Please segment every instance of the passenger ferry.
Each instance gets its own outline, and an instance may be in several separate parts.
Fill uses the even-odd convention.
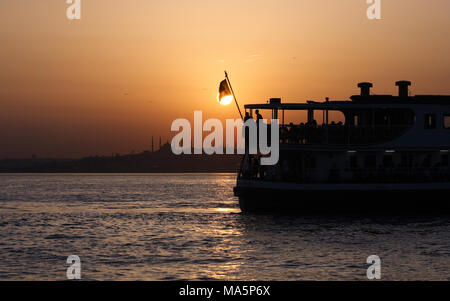
[[[306,212],[429,212],[450,212],[450,176],[449,161],[450,139],[450,96],[432,95],[409,95],[410,81],[398,81],[399,96],[371,94],[372,83],[364,82],[357,84],[362,92],[344,101],[331,101],[327,98],[324,102],[308,101],[304,103],[284,103],[279,99],[270,99],[269,103],[245,105],[245,109],[252,117],[255,110],[271,115],[280,121],[280,157],[278,163],[272,167],[259,165],[260,155],[244,155],[234,192],[239,199],[241,210],[245,212],[301,211]],[[306,110],[307,121],[295,124],[284,119],[288,111]],[[342,117],[340,122],[330,122],[329,115],[339,111]],[[315,121],[315,116],[322,116],[321,122]]]

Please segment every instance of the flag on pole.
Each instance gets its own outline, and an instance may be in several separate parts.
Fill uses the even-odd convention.
[[[217,97],[219,103],[225,105],[226,105],[230,104],[233,100],[233,96],[227,80],[225,79],[220,83],[218,96]]]
[[[227,72],[225,70],[225,80],[223,80],[220,84],[219,88],[219,92],[217,95],[217,99],[219,103],[223,105],[227,105],[234,101],[239,112],[241,119],[243,119],[243,116],[240,109],[236,98],[232,86],[231,88],[231,83],[228,76]]]

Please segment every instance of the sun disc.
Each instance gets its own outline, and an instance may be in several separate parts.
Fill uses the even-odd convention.
[[[228,105],[233,101],[233,97],[232,95],[228,95],[223,97],[219,99],[219,94],[218,97],[218,102],[222,105]]]

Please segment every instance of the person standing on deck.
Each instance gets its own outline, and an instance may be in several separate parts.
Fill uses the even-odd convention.
[[[263,118],[261,114],[260,115],[259,110],[256,110],[255,112],[256,116],[256,120],[257,134],[257,140],[258,152],[259,150],[259,124],[260,120],[264,119]]]

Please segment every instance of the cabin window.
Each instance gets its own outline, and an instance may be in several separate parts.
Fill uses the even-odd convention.
[[[393,156],[391,154],[387,154],[383,156],[383,163],[384,167],[393,167],[394,163],[393,165]]]
[[[356,115],[354,117],[354,126],[357,127],[359,126],[359,117],[360,116]]]
[[[365,158],[364,162],[364,166],[367,168],[375,168],[376,166],[376,155],[367,155]]]
[[[444,130],[445,129],[450,129],[450,113],[448,114],[444,114],[443,123]]]
[[[403,167],[407,167],[409,165],[408,162],[408,155],[404,153],[401,156],[401,161],[400,166]]]
[[[310,157],[312,158],[309,158],[309,160],[307,160],[306,164],[307,168],[315,169],[316,167],[316,159],[314,157]]]
[[[357,164],[357,156],[353,154],[353,155],[350,156],[350,166],[353,170],[354,169],[358,167]]]
[[[425,114],[425,121],[424,128],[427,129],[436,129],[436,115],[434,114]]]
[[[431,157],[430,155],[426,155],[426,156],[422,162],[422,167],[431,167]]]

